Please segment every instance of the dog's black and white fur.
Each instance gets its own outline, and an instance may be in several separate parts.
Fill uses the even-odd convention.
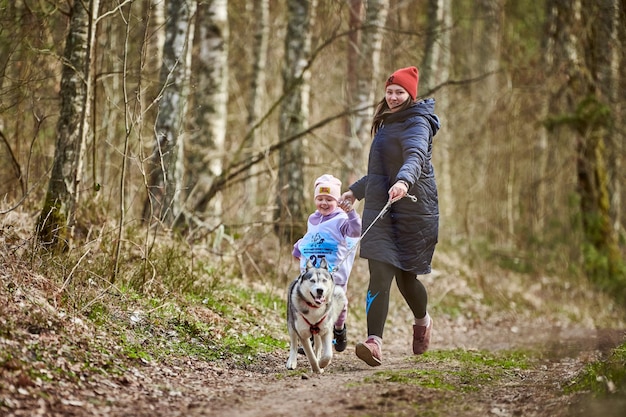
[[[320,373],[331,363],[333,352],[332,347],[334,324],[347,303],[347,299],[343,288],[335,285],[332,275],[329,271],[326,260],[322,259],[318,268],[309,261],[305,271],[291,283],[288,290],[287,305],[287,322],[290,339],[290,353],[286,365],[288,369],[296,369],[297,365],[298,346],[302,345],[313,372]],[[313,335],[313,347],[310,339]]]

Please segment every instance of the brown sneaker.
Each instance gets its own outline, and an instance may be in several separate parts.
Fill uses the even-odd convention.
[[[428,327],[425,326],[413,325],[413,350],[414,354],[419,355],[425,353],[428,349],[430,341],[431,335],[431,331],[433,324],[432,317]]]
[[[358,358],[359,358],[371,366],[379,366],[382,364],[381,357],[381,348],[377,341],[372,338],[368,338],[365,342],[356,344],[355,352]]]

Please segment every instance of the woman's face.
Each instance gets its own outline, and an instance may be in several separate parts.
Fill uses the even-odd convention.
[[[316,209],[324,216],[328,215],[333,212],[337,208],[338,204],[337,200],[332,197],[328,195],[318,195],[315,199]]]
[[[388,106],[391,112],[397,111],[402,104],[410,97],[408,93],[404,88],[396,84],[392,84],[387,87],[385,93],[385,99]]]

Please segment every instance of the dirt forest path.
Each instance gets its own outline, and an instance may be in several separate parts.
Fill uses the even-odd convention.
[[[569,416],[572,412],[568,408],[570,397],[561,395],[561,384],[575,375],[587,361],[598,353],[598,344],[613,345],[620,337],[619,332],[590,337],[586,334],[578,334],[574,331],[558,341],[565,350],[551,352],[552,358],[542,361],[532,369],[517,370],[495,385],[480,390],[471,396],[471,402],[443,405],[450,400],[437,391],[399,383],[369,382],[377,374],[392,371],[436,368],[440,372],[454,371],[454,365],[437,363],[427,360],[415,362],[410,350],[410,334],[395,334],[394,341],[386,346],[383,365],[373,369],[356,358],[352,349],[336,356],[333,365],[323,375],[295,374],[281,371],[278,378],[275,371],[285,365],[283,358],[273,358],[277,362],[264,373],[236,378],[233,388],[239,387],[212,401],[210,408],[203,410],[197,415],[226,416],[290,416],[294,415],[321,416],[410,416],[417,415],[412,403],[433,403],[433,409],[444,411],[432,415],[463,416]],[[503,346],[511,339],[505,330],[493,328],[493,341]],[[439,344],[438,349],[462,347],[454,344],[443,346]],[[306,360],[301,358],[302,366],[307,366]],[[444,325],[442,330],[452,334]]]
[[[299,357],[299,371],[285,370],[287,351],[258,357],[248,369],[198,361],[177,361],[167,364],[149,364],[108,385],[94,383],[107,391],[109,406],[92,409],[94,414],[80,414],[81,405],[67,401],[66,410],[78,412],[64,415],[217,417],[226,416],[256,417],[299,416],[414,416],[418,415],[449,416],[519,416],[554,417],[575,415],[569,407],[572,396],[564,395],[561,384],[572,377],[589,361],[614,345],[624,336],[622,332],[590,333],[570,329],[547,329],[541,337],[529,338],[523,335],[533,334],[530,329],[514,329],[515,333],[503,326],[480,325],[473,329],[458,328],[440,319],[433,342],[433,350],[464,348],[472,340],[471,349],[500,349],[541,344],[546,351],[546,358],[527,369],[513,370],[494,384],[476,390],[469,395],[459,395],[409,384],[395,383],[375,378],[380,372],[421,369],[454,372],[454,363],[442,363],[423,357],[416,362],[410,351],[410,334],[396,328],[385,347],[382,367],[371,368],[355,357],[352,342],[345,352],[337,354],[325,373],[318,375],[311,374],[304,356]],[[427,410],[429,404],[445,413],[416,413],[415,403]],[[85,391],[74,396],[82,402],[93,393],[91,387],[85,387]],[[604,409],[600,414],[591,413],[586,416],[622,416],[623,407],[618,415]]]
[[[365,383],[376,374],[387,371],[437,368],[442,372],[446,372],[446,365],[426,360],[415,362],[410,351],[410,334],[395,334],[392,342],[385,346],[383,366],[372,369],[356,358],[352,349],[337,355],[331,367],[322,375],[290,373],[282,370],[285,358],[271,357],[267,369],[253,371],[248,374],[236,375],[229,381],[232,391],[225,391],[211,401],[208,408],[199,407],[195,416],[224,416],[229,415],[257,417],[305,415],[310,416],[416,416],[412,403],[439,403],[447,400],[433,390],[397,383]],[[570,334],[568,339],[559,338],[559,342],[568,352],[551,352],[558,356],[546,360],[531,369],[515,371],[495,385],[471,395],[471,401],[448,405],[449,416],[563,416],[570,415],[567,408],[570,397],[561,395],[561,383],[576,374],[588,359],[597,354],[598,340],[595,336],[588,343],[582,339],[585,335]],[[493,328],[483,341],[489,344],[488,339],[501,349],[513,341],[506,330]],[[435,341],[435,349],[449,349],[464,346],[455,343],[452,336],[448,341]],[[440,327],[440,331],[451,335],[455,334],[445,325]],[[300,358],[301,366],[307,366],[306,359]],[[480,349],[490,350],[490,346],[477,346]],[[455,339],[459,340],[464,338],[460,335]]]

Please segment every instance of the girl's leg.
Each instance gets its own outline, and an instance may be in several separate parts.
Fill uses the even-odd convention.
[[[336,351],[340,352],[344,351],[347,347],[347,330],[346,321],[348,310],[348,304],[346,301],[346,304],[338,317],[337,321],[334,324],[333,334],[334,340],[334,346]],[[347,282],[346,284],[340,285],[346,293],[346,299],[347,297]]]
[[[346,321],[347,315],[347,309],[348,305],[347,304],[341,312],[337,320],[334,325],[335,330],[341,330],[344,326]]]
[[[388,313],[390,289],[392,281],[397,270],[393,265],[375,260],[368,260],[370,277],[366,301],[366,311],[368,332],[368,336],[376,336],[382,339],[386,318]]]
[[[342,330],[346,321],[347,317],[348,309],[348,304],[347,302],[344,308],[338,317],[337,321],[334,324],[335,331],[336,330]],[[346,294],[346,299],[347,297],[347,284],[339,285],[337,286],[341,286]]]

